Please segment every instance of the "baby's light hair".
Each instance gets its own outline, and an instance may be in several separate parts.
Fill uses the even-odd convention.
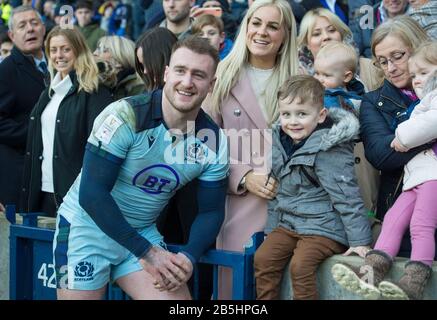
[[[321,48],[318,53],[316,59],[327,57],[335,57],[338,62],[345,66],[347,70],[352,72],[354,74],[356,73],[358,62],[358,57],[354,48],[350,45],[346,44],[342,42],[330,42]]]
[[[421,59],[428,64],[437,65],[437,41],[428,41],[423,43],[422,43],[414,52],[410,57],[410,59]]]

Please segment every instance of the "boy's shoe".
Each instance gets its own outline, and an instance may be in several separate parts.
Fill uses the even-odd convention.
[[[377,286],[383,279],[392,265],[392,258],[384,252],[377,250],[371,250],[366,254],[364,266],[356,267],[346,264],[335,264],[332,268],[331,272],[335,280],[343,287],[349,291],[362,297],[369,300],[374,300],[380,298],[380,291]]]
[[[405,266],[404,274],[398,282],[382,281],[379,285],[379,289],[384,299],[401,300],[418,300],[422,299],[424,289],[431,275],[431,267],[419,261],[410,261]]]

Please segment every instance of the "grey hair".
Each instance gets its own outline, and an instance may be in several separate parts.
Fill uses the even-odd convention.
[[[432,91],[437,89],[437,71],[433,71],[435,72],[433,74],[429,76],[428,80],[426,82],[422,92],[423,96],[424,96],[431,92]]]
[[[39,12],[31,6],[27,5],[23,5],[18,7],[17,7],[12,10],[8,23],[8,28],[11,32],[13,29],[13,19],[14,15],[18,13],[30,11],[34,11],[37,15],[41,22],[41,23],[45,24],[44,23],[41,16]]]

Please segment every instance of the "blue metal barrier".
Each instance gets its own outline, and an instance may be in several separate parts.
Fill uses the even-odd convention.
[[[11,223],[10,230],[10,300],[49,300],[56,299],[56,282],[52,254],[52,243],[54,235],[54,229],[41,228],[37,226],[38,218],[42,213],[19,214],[23,217],[23,224],[15,224],[15,208],[7,205],[6,216]],[[253,260],[256,249],[263,240],[263,233],[257,233],[252,238],[252,243],[243,253],[220,250],[210,250],[200,258],[199,263],[212,264],[214,269],[213,290],[213,299],[217,299],[218,277],[218,266],[233,268],[233,286],[232,299],[237,300],[251,300],[255,298],[255,286],[253,274]],[[128,299],[127,295],[119,288],[114,285],[109,287],[106,298],[110,300],[121,300]],[[193,273],[194,281],[193,299],[197,299],[199,283],[196,265]],[[178,245],[168,245],[168,250],[177,251]]]

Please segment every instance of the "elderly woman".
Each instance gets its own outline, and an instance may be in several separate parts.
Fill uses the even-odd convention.
[[[107,77],[105,83],[110,87],[115,101],[122,98],[142,93],[144,90],[144,84],[135,70],[135,56],[134,51],[135,45],[133,41],[120,36],[105,36],[99,40],[97,48],[93,55],[107,62],[105,70],[101,74],[102,78]]]
[[[275,179],[268,176],[269,170],[268,157],[271,147],[271,141],[267,130],[278,117],[277,88],[292,75],[297,74],[298,66],[296,44],[296,23],[289,4],[284,0],[257,0],[249,8],[243,20],[233,48],[227,57],[220,63],[216,74],[217,79],[211,98],[204,104],[215,120],[228,130],[231,143],[230,147],[231,165],[225,220],[217,240],[217,248],[227,250],[242,251],[254,233],[264,230],[267,219],[267,202],[275,197],[277,183]],[[219,297],[230,299],[231,272],[222,268],[220,275]],[[243,138],[243,144],[237,143]]]
[[[82,166],[83,157],[86,143],[96,117],[112,100],[108,89],[99,84],[98,69],[81,33],[76,29],[63,29],[59,27],[54,27],[47,37],[45,46],[46,54],[49,59],[49,69],[51,77],[51,84],[41,95],[31,114],[28,134],[24,174],[24,185],[22,189],[21,208],[22,212],[44,212],[50,216],[55,216],[58,208],[67,192],[79,173]]]

